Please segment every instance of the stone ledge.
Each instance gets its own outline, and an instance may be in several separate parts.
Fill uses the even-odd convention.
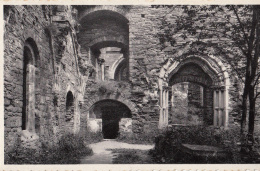
[[[186,144],[182,144],[181,149],[182,147],[183,152],[196,156],[207,157],[225,157],[227,156],[227,152],[224,149],[217,147],[205,145],[198,145]]]

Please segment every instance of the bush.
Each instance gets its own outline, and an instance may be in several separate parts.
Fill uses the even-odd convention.
[[[14,149],[9,152],[5,154],[5,163],[8,164],[73,164],[80,163],[80,158],[84,156],[92,155],[92,150],[86,146],[86,144],[83,137],[80,137],[79,135],[69,134],[68,134],[61,137],[56,145],[52,146],[46,145],[49,143],[42,143],[42,146],[38,149],[34,149],[24,148],[19,142],[15,145]]]
[[[102,141],[103,139],[103,133],[101,132],[96,132],[98,133],[92,132],[87,132],[87,133],[83,135],[85,143],[88,144],[96,143]]]
[[[239,152],[239,147],[236,143],[240,141],[239,132],[239,128],[237,127],[231,128],[227,130],[221,129],[217,129],[213,127],[197,126],[187,126],[183,127],[177,127],[170,129],[166,131],[162,134],[156,137],[155,145],[155,149],[153,153],[158,162],[173,163],[233,163],[241,163]],[[185,154],[182,150],[181,144],[186,144],[205,145],[214,146],[222,148],[226,150],[229,157],[224,159],[216,158],[208,158],[199,160],[197,157]]]

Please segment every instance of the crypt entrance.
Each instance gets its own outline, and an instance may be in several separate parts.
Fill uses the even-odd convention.
[[[102,100],[97,102],[90,108],[89,113],[89,121],[88,126],[92,131],[96,132],[101,131],[104,139],[113,139],[117,138],[121,131],[122,132],[131,132],[132,130],[132,125],[131,112],[129,108],[124,104],[118,101],[109,99],[105,99],[107,100]]]

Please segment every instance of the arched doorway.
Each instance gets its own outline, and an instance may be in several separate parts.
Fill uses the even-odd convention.
[[[194,96],[190,99],[190,105],[193,103],[193,105],[197,103],[197,109],[200,109],[199,114],[202,121],[208,125],[221,126],[227,127],[228,123],[228,99],[229,101],[228,93],[230,81],[225,67],[220,60],[212,56],[205,56],[201,57],[195,56],[189,56],[180,61],[174,61],[171,59],[163,66],[160,72],[159,82],[160,110],[159,128],[166,127],[170,122],[175,123],[171,120],[169,123],[169,118],[172,114],[174,106],[174,93],[176,93],[176,89],[173,88],[177,84],[186,85],[186,90],[191,93],[186,93]],[[194,94],[198,94],[195,97]],[[191,101],[197,101],[196,103]]]
[[[103,137],[106,139],[113,139],[117,137],[122,131],[132,131],[131,129],[132,123],[131,114],[132,116],[130,109],[124,104],[118,101],[109,99],[105,99],[107,100],[102,100],[97,102],[90,108],[89,113],[89,121],[88,125],[92,130],[96,129],[96,131],[102,131]]]
[[[173,74],[170,74],[169,85],[169,91],[168,89],[169,95],[169,123],[177,124],[181,124],[194,125],[202,124],[213,125],[213,90],[212,88],[213,82],[210,76],[206,73],[203,70],[200,66],[196,64],[191,62],[186,64],[179,68],[177,72]]]

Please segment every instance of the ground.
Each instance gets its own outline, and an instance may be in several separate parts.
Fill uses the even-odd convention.
[[[148,153],[149,150],[153,149],[154,146],[152,145],[131,144],[130,144],[122,142],[118,142],[114,140],[104,140],[104,141],[96,143],[90,144],[89,146],[93,151],[93,155],[81,159],[81,164],[110,164],[119,163],[123,165],[124,161],[118,161],[118,157],[119,157],[124,160],[124,157],[122,157],[122,154],[126,155],[135,153],[136,158],[140,158],[149,160]],[[135,162],[137,163],[141,161],[140,160]],[[125,161],[126,164],[129,161]],[[145,164],[148,161],[144,161]]]

